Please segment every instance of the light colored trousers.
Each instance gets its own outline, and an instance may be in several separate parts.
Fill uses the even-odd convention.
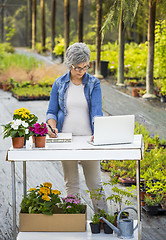
[[[93,198],[92,199],[94,210],[96,212],[100,209],[104,209],[107,213],[108,211],[105,196],[102,185],[101,176],[100,165],[100,161],[96,161],[84,160],[85,161],[81,161],[85,178],[86,184],[90,192],[91,191],[97,189],[101,189],[102,191],[101,192],[102,196],[100,200],[97,200]],[[66,186],[66,191],[67,195],[71,194],[75,195],[80,194],[79,178],[78,165],[78,161],[74,161],[70,160],[72,161],[62,161],[63,170],[64,174],[64,179]]]

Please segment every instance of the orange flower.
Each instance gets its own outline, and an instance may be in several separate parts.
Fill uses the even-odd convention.
[[[29,191],[33,191],[37,189],[35,188],[30,188]]]
[[[46,201],[50,201],[50,197],[44,194],[42,197],[42,199]]]
[[[62,193],[58,190],[52,190],[51,193],[54,194],[60,195]]]
[[[47,182],[43,183],[43,186],[46,187],[51,188],[52,186],[53,185],[49,182]]]

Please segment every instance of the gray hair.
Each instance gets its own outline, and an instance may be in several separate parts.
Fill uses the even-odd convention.
[[[74,43],[74,44],[68,47],[66,51],[64,65],[65,63],[65,66],[69,68],[73,65],[77,65],[83,62],[88,62],[89,64],[90,58],[90,50],[86,44],[82,43]]]

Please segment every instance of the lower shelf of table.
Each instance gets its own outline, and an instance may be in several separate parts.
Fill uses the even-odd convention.
[[[92,234],[90,229],[89,222],[88,220],[87,222],[87,231],[85,232],[20,232],[18,235],[17,240],[56,240],[54,239],[59,240],[95,240],[108,240],[106,239],[116,240],[121,239],[117,237],[115,233],[111,234],[105,234],[102,229],[101,232],[98,234]],[[134,233],[134,238],[131,239],[133,240],[137,240],[138,238],[138,229],[136,229],[136,231]],[[134,221],[134,225],[135,225],[137,221]],[[129,240],[128,238],[126,239],[125,237],[125,240]]]

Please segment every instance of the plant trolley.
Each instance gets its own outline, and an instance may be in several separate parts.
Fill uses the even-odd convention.
[[[20,232],[17,237],[16,226],[16,192],[15,169],[15,164],[18,162],[23,162],[23,183],[24,195],[26,195],[26,162],[31,161],[37,161],[42,163],[43,161],[80,160],[132,160],[136,160],[136,173],[137,195],[137,201],[138,223],[138,234],[136,239],[141,240],[141,219],[140,196],[140,161],[143,157],[143,140],[142,135],[134,135],[134,142],[131,144],[103,145],[104,146],[94,146],[88,143],[91,137],[89,136],[73,136],[71,143],[47,143],[45,148],[38,149],[32,147],[17,149],[10,148],[7,153],[6,161],[11,162],[12,184],[12,194],[13,216],[13,224],[14,240],[26,240],[33,239],[37,240],[48,239],[66,239],[71,240],[78,239],[78,235],[80,239],[89,239],[94,238],[88,230],[83,233],[78,233],[72,232],[68,233],[50,232],[39,233],[35,232]],[[95,235],[95,239],[119,239],[115,236],[117,235],[109,236],[106,234],[100,233],[104,235]]]

